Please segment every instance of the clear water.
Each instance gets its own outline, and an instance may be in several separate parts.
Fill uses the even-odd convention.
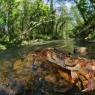
[[[58,41],[44,42],[40,44],[34,45],[25,46],[19,47],[13,47],[4,51],[1,51],[0,54],[0,80],[2,80],[2,72],[7,73],[7,72],[11,72],[12,75],[13,73],[13,72],[11,68],[12,67],[14,62],[18,59],[21,58],[21,59],[25,58],[25,55],[26,57],[28,53],[38,49],[41,49],[50,47],[57,48],[57,49],[72,53],[73,53],[73,49],[76,47],[86,47],[87,49],[87,54],[83,56],[87,58],[94,59],[95,57],[95,43],[81,42],[77,41],[79,42],[75,42],[74,40],[69,39],[69,40],[62,41]],[[56,95],[86,95],[82,93],[82,94],[78,92],[74,92],[76,93],[71,94],[73,93],[65,94],[53,94]],[[36,95],[41,95],[39,94],[35,93],[37,94],[33,94]],[[54,95],[52,94],[51,94],[49,95]],[[8,75],[10,75],[9,73]]]

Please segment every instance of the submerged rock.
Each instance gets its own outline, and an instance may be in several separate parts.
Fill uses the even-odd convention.
[[[81,84],[79,80],[78,79],[74,85],[71,80],[72,80],[71,75],[71,71],[65,68],[64,67],[64,63],[67,59],[67,64],[71,66],[76,65],[78,61],[79,62],[78,58],[73,58],[73,57],[68,55],[63,52],[58,51],[58,52],[54,49],[52,48],[48,48],[50,49],[45,49],[37,51],[31,52],[28,54],[26,56],[23,60],[21,59],[17,59],[11,66],[10,70],[7,70],[8,67],[6,67],[5,71],[0,72],[0,75],[2,75],[2,79],[0,81],[5,84],[8,84],[8,88],[7,86],[8,91],[13,91],[15,94],[12,95],[60,95],[60,93],[67,93],[67,92],[71,95],[76,95],[73,93],[80,92],[81,90]],[[80,75],[80,79],[82,80],[84,86],[84,81],[87,80],[84,76]],[[4,92],[5,90],[1,92],[1,95],[6,94],[3,94],[7,92]]]

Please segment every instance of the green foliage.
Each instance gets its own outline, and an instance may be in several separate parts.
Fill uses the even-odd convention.
[[[70,9],[62,2],[65,0],[57,0],[56,2],[60,5],[59,8],[55,8],[54,2],[56,1],[52,0],[48,0],[49,2],[49,4],[45,4],[43,0],[4,0],[0,0],[0,22],[0,44],[5,46],[7,48],[13,46],[17,46],[22,45],[23,42],[29,42],[29,41],[38,39],[43,40],[63,39],[67,39],[70,37],[74,37],[76,36],[83,39],[87,38],[89,34],[91,29],[86,33],[87,28],[83,33],[80,31],[84,31],[84,28],[90,25],[92,26],[94,32],[95,16],[94,17],[95,12],[95,2],[90,0],[74,0],[76,4],[72,5]],[[91,35],[93,35],[92,33]],[[93,36],[92,37],[93,39]]]
[[[54,1],[52,0],[50,0],[50,8],[48,4],[46,4],[41,0],[32,0],[34,1],[28,0],[1,0],[0,3],[1,7],[0,18],[0,43],[6,46],[7,47],[15,46],[16,45],[21,45],[23,41],[27,41],[39,39],[48,40],[64,38],[63,31],[65,23],[67,23],[67,21],[69,18],[64,17],[65,13],[61,13],[61,15],[56,14],[56,10],[54,8]],[[66,11],[64,10],[63,10],[64,12]]]
[[[76,21],[78,22],[78,23],[76,27],[74,29],[74,33],[76,38],[83,40],[86,40],[93,39],[93,37],[94,33],[93,33],[95,30],[94,26],[95,28],[95,23],[94,25],[95,21],[95,9],[94,2],[91,0],[77,0],[79,1],[75,0],[74,0],[79,11],[81,16],[84,21],[85,22],[80,23],[79,17]],[[89,35],[93,35],[91,36],[89,38]]]

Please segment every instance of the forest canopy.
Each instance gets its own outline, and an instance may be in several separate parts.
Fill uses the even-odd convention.
[[[7,48],[12,46],[16,46],[24,44],[25,42],[29,42],[35,40],[40,41],[44,40],[46,41],[51,40],[55,40],[73,38],[81,40],[90,40],[94,39],[95,40],[95,17],[95,1],[93,0],[0,0],[0,41],[0,45],[5,47]]]

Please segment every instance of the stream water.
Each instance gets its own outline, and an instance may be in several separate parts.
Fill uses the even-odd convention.
[[[68,40],[64,40],[66,41],[61,40],[57,40],[56,42],[56,40],[52,41],[44,42],[34,45],[30,45],[18,47],[13,47],[9,49],[2,51],[0,51],[0,58],[1,62],[3,60],[9,60],[18,58],[23,57],[28,53],[35,50],[40,49],[51,47],[56,48],[60,50],[60,49],[65,51],[68,52],[73,53],[73,49],[76,47],[83,47],[87,48],[87,52],[86,55],[83,56],[91,59],[94,59],[95,58],[94,54],[95,56],[95,43],[79,41],[75,42],[74,40],[70,39]]]
[[[91,59],[95,59],[95,43],[81,42],[77,41],[79,42],[75,42],[74,40],[68,39],[70,40],[64,40],[66,41],[59,40],[55,41],[54,39],[54,41],[44,42],[34,45],[30,45],[19,47],[13,47],[9,49],[2,51],[0,51],[0,80],[2,80],[2,77],[1,72],[5,71],[6,70],[6,72],[9,71],[7,72],[12,72],[10,68],[10,71],[7,70],[6,69],[6,68],[10,67],[11,69],[11,67],[14,62],[15,61],[20,58],[22,59],[26,58],[24,57],[28,55],[26,54],[29,54],[29,52],[39,49],[41,49],[51,47],[61,50],[65,51],[69,53],[69,51],[72,55],[73,53],[74,48],[79,47],[83,47],[87,48],[87,53],[81,57],[85,57]],[[73,95],[80,95],[82,94],[76,93]]]

